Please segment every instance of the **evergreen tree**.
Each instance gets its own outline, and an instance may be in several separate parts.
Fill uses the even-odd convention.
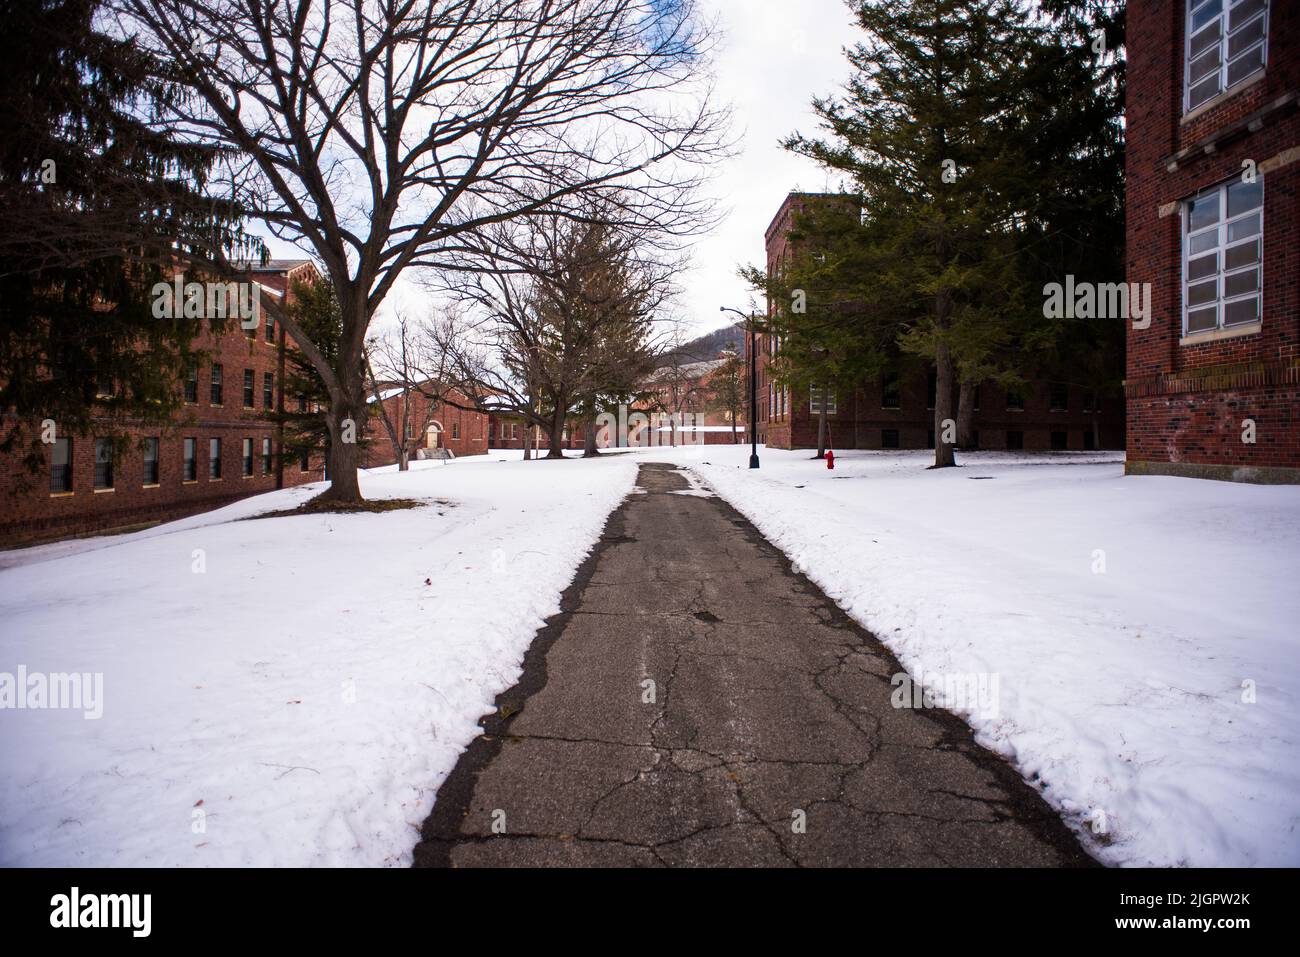
[[[284,409],[268,413],[266,417],[282,427],[281,456],[285,465],[308,458],[328,459],[331,435],[327,419],[331,394],[314,366],[298,349],[287,349],[285,358]],[[312,281],[295,281],[291,286],[287,311],[311,337],[331,362],[337,361],[342,325],[342,313],[331,282],[320,279]],[[353,436],[359,448],[366,447],[366,421],[354,422]]]
[[[239,210],[203,195],[204,176],[217,157],[213,150],[180,144],[159,135],[149,121],[151,111],[185,92],[154,79],[158,67],[129,40],[110,38],[95,27],[102,0],[0,0],[0,18],[8,35],[6,68],[0,77],[0,201],[0,410],[11,412],[0,432],[0,450],[9,451],[28,442],[27,466],[35,471],[44,461],[39,422],[52,419],[57,435],[94,432],[124,445],[127,422],[166,423],[182,402],[175,383],[192,360],[196,321],[153,317],[149,291],[185,263],[201,269],[214,248],[245,259],[259,248],[238,231]]]
[[[1110,376],[1122,360],[1122,329],[1108,325],[1071,326],[1043,318],[1041,288],[1071,272],[1098,282],[1122,278],[1122,49],[1095,41],[1094,30],[1103,30],[1107,42],[1122,42],[1122,14],[1103,1],[1053,0],[1050,16],[1030,14],[1024,2],[856,0],[851,4],[868,39],[847,53],[855,72],[841,97],[814,100],[825,137],[790,136],[784,145],[843,175],[861,203],[848,217],[832,197],[808,204],[791,235],[795,255],[772,276],[750,269],[745,275],[775,303],[767,328],[782,338],[775,373],[787,383],[812,382],[841,374],[850,381],[894,364],[898,351],[934,365],[937,381],[934,423],[937,467],[954,464],[953,447],[970,443],[974,388],[983,380],[1015,385],[1032,375],[1058,375],[1077,349],[1099,349],[1104,359],[1085,379],[1095,383]],[[803,317],[794,308],[797,291],[807,298]]]
[[[1024,82],[1019,70],[1027,50],[1027,17],[1017,2],[971,0],[861,0],[854,9],[868,39],[847,53],[856,71],[843,100],[819,99],[813,104],[832,138],[790,137],[787,147],[850,175],[862,195],[882,300],[903,324],[898,340],[903,350],[932,360],[938,383],[935,405],[936,467],[953,466],[955,437],[954,390],[960,362],[996,349],[1005,333],[1003,324],[1015,279],[1008,241],[1027,183],[1018,137],[1005,135],[1016,120]]]

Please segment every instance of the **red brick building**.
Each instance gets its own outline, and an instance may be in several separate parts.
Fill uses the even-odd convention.
[[[401,430],[404,423],[415,448],[425,450],[448,449],[457,457],[484,454],[488,449],[489,416],[484,413],[466,411],[456,406],[434,400],[418,391],[404,392],[399,385],[381,391],[380,397],[393,428]],[[366,450],[364,466],[370,468],[396,463],[397,457],[390,436],[376,409],[367,423],[368,446]],[[447,397],[460,405],[469,405],[468,398],[452,389]],[[413,449],[411,459],[419,457]]]
[[[488,418],[488,449],[523,449],[527,426],[520,417],[501,414],[490,414]],[[564,450],[583,450],[585,440],[582,428],[576,421],[569,421],[563,432],[561,444]],[[546,432],[536,426],[532,426],[533,432],[532,447],[546,453],[550,447],[549,438]]]
[[[0,459],[0,546],[156,523],[219,507],[246,496],[324,478],[322,462],[281,462],[279,428],[262,417],[267,411],[284,408],[283,384],[287,344],[284,332],[265,311],[257,328],[246,331],[235,323],[220,337],[205,332],[198,345],[211,356],[178,385],[186,397],[183,411],[166,427],[132,429],[131,451],[113,460],[107,440],[93,434],[61,436],[48,448],[46,469],[34,478],[23,469],[21,449]],[[273,260],[252,270],[263,296],[283,296],[291,281],[315,277],[315,269],[308,260]]]
[[[1124,447],[1123,404],[1066,382],[1030,382],[1021,392],[1011,392],[996,383],[983,383],[975,389],[973,426],[975,445],[980,449],[1083,450]],[[935,372],[916,361],[899,365],[896,375],[884,381],[862,381],[856,388],[827,396],[827,447],[863,449],[895,448],[908,449],[934,448],[933,414],[936,382]],[[776,383],[768,370],[769,361],[779,353],[780,343],[776,336],[758,336],[758,441],[777,448],[817,448],[821,393],[813,388],[800,395]],[[841,194],[791,193],[783,202],[765,233],[768,272],[775,273],[793,254],[789,236],[797,216],[813,202],[853,203],[856,198]]]
[[[661,445],[686,444],[736,444],[746,436],[744,423],[748,409],[748,377],[747,366],[743,375],[742,390],[744,396],[733,422],[730,411],[721,411],[714,407],[714,379],[723,372],[727,356],[720,353],[716,358],[669,365],[656,370],[642,387],[649,396],[635,407],[643,413],[660,412],[672,415],[689,415],[691,420],[680,419],[681,425],[663,424],[656,426],[660,431],[658,441]],[[634,444],[646,440],[633,434],[629,440]]]
[[[1129,6],[1127,18],[1127,280],[1152,285],[1152,317],[1148,328],[1129,328],[1127,353],[1128,471],[1250,481],[1300,482],[1300,212],[1300,4],[1290,0],[1146,0]]]

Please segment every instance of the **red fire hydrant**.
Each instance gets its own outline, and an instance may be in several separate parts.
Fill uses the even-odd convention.
[[[834,456],[833,451],[828,449],[826,452],[826,458],[827,468],[833,470],[834,466]]]

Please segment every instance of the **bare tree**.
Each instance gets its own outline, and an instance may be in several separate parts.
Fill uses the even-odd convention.
[[[688,0],[236,0],[113,0],[121,27],[194,94],[163,104],[156,124],[169,136],[226,151],[208,185],[268,225],[273,235],[312,250],[335,288],[344,318],[338,359],[331,363],[292,318],[283,319],[286,331],[317,369],[330,394],[330,488],[324,496],[343,502],[359,501],[357,447],[340,439],[366,413],[365,337],[372,317],[404,270],[412,266],[446,267],[486,227],[522,216],[555,213],[576,195],[603,194],[613,215],[629,227],[690,231],[708,211],[694,189],[721,148],[725,114],[711,106],[707,77],[713,34]]]
[[[647,383],[652,392],[655,411],[667,413],[671,421],[670,442],[674,447],[677,443],[679,426],[684,412],[707,399],[708,391],[701,380],[706,370],[699,364],[707,358],[688,350],[681,328],[677,328],[672,333],[666,349],[660,354],[657,365]]]
[[[369,338],[366,350],[367,374],[376,415],[389,438],[400,471],[408,470],[411,457],[434,421],[446,388],[447,364],[446,353],[437,347],[437,337],[427,323],[413,326],[406,316],[399,314],[396,327],[387,334]]]
[[[662,261],[639,233],[619,232],[589,209],[585,218],[560,218],[498,227],[474,257],[483,268],[470,268],[468,259],[445,288],[472,309],[475,319],[455,329],[445,326],[440,343],[450,357],[455,385],[480,409],[513,415],[548,434],[550,458],[562,458],[562,438],[569,420],[576,417],[591,439],[600,403],[630,394],[650,367],[652,313],[674,292],[673,265]],[[502,250],[513,265],[502,264]]]
[[[708,380],[706,400],[710,409],[726,414],[732,431],[732,443],[737,444],[740,440],[736,427],[740,421],[748,392],[747,371],[744,357],[734,350],[723,352],[722,361]]]

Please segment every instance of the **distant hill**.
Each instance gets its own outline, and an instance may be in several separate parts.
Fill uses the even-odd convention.
[[[660,365],[673,364],[674,358],[678,364],[715,359],[721,351],[730,349],[743,353],[745,332],[741,324],[732,324],[705,334],[680,346],[679,348],[665,351],[660,360]]]

